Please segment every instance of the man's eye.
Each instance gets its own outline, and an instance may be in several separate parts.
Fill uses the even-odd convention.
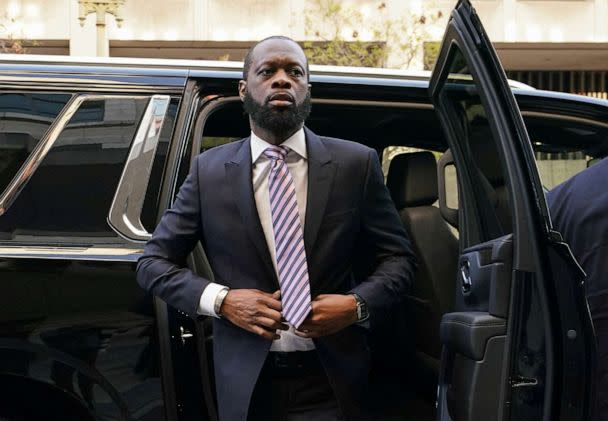
[[[259,74],[263,76],[270,76],[272,73],[271,69],[263,69],[259,71]]]
[[[298,77],[303,76],[303,71],[301,69],[295,68],[293,69],[291,69],[290,73]]]

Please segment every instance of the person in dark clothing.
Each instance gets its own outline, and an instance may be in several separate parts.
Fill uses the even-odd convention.
[[[145,289],[163,298],[167,303],[191,315],[206,315],[213,318],[215,381],[220,421],[370,420],[378,418],[368,392],[371,354],[368,336],[378,328],[392,323],[396,309],[401,309],[417,264],[411,246],[383,179],[380,162],[376,151],[354,142],[318,136],[303,125],[311,106],[307,58],[298,43],[284,37],[270,37],[254,45],[246,57],[239,93],[250,119],[251,135],[243,140],[216,147],[197,156],[172,208],[166,211],[138,263],[138,280]],[[186,258],[199,240],[204,246],[216,280],[203,279],[185,266]],[[365,253],[375,265],[365,279],[356,279],[354,268],[359,258],[357,244],[365,244]]]
[[[595,329],[598,348],[598,362],[596,374],[596,420],[608,420],[608,189],[605,184],[608,177],[608,159],[605,159],[583,171],[551,190],[547,196],[551,217],[554,225],[570,246],[575,257],[587,275],[585,289]]]

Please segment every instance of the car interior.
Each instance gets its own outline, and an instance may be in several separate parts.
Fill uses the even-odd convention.
[[[440,326],[443,316],[464,305],[461,300],[468,300],[466,308],[475,307],[475,298],[479,293],[483,297],[479,305],[492,306],[497,313],[506,315],[508,303],[487,303],[497,298],[488,296],[488,286],[470,295],[458,293],[459,257],[463,249],[458,230],[458,204],[459,190],[456,179],[456,168],[435,111],[426,104],[399,104],[349,103],[327,100],[317,102],[313,99],[312,112],[305,125],[317,134],[347,139],[365,144],[378,152],[385,174],[386,184],[419,259],[419,268],[407,300],[408,306],[395,316],[393,325],[372,335],[373,369],[370,381],[381,380],[384,388],[378,387],[372,390],[386,402],[386,419],[431,421],[435,419],[435,404],[442,349]],[[509,244],[512,230],[508,191],[497,154],[493,153],[494,143],[486,141],[490,135],[484,112],[464,103],[463,108],[469,111],[467,129],[469,153],[475,158],[476,167],[466,169],[480,182],[475,186],[487,200],[485,204],[493,218],[491,238],[502,238],[500,244]],[[545,119],[538,109],[528,115],[522,110],[537,155],[578,151],[587,161],[606,153],[606,127],[568,119],[566,115],[556,124],[555,115]],[[205,115],[196,122],[194,151],[202,151],[249,136],[249,124],[238,97],[222,99],[205,111]],[[212,372],[211,324],[207,320],[199,331],[203,336],[203,381],[207,382],[208,396],[213,396]],[[362,255],[354,269],[360,280],[364,279],[372,264]],[[493,245],[488,252],[495,254],[508,253],[510,248]],[[195,264],[202,275],[212,276],[206,264]],[[200,248],[197,259],[206,260]]]

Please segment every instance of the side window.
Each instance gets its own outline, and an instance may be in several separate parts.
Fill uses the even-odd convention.
[[[585,98],[581,96],[580,104],[575,97],[563,102],[562,109],[556,110],[548,105],[544,109],[536,103],[529,105],[521,111],[535,155],[536,163],[544,190],[550,190],[602,159],[608,152],[608,126],[603,119],[599,117],[599,112],[604,107],[597,104],[591,105],[585,102]]]
[[[5,190],[13,178],[71,97],[69,94],[23,93],[0,93],[0,195]]]
[[[537,152],[535,153],[538,170],[544,188],[549,190],[558,185],[587,168],[588,162],[593,158],[580,151],[578,152],[563,152],[553,153]]]
[[[467,213],[471,233],[476,232],[479,238],[469,238],[472,244],[484,242],[510,233],[512,229],[511,199],[507,183],[506,171],[499,153],[497,143],[489,123],[484,105],[473,82],[466,62],[460,51],[455,48],[455,54],[445,88],[442,92],[442,100],[448,109],[453,129],[459,141],[458,152],[461,156],[460,162],[467,162],[466,168],[458,168],[458,182],[464,184],[464,193],[472,194],[475,199],[467,201],[466,197],[460,201],[462,210]]]
[[[236,98],[234,100],[224,102],[223,104],[219,103],[210,111],[204,124],[204,128],[202,135],[200,152],[203,152],[214,147],[233,142],[241,139],[250,135],[249,121],[243,110],[241,101]]]
[[[49,236],[57,238],[57,242],[64,242],[66,238],[73,237],[87,238],[87,242],[95,241],[95,237],[117,237],[106,221],[115,190],[140,120],[149,100],[147,96],[127,97],[112,96],[107,98],[94,97],[83,102],[71,118],[15,201],[0,219],[0,239],[14,239],[20,236]]]

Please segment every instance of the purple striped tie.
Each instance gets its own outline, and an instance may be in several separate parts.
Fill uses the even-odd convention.
[[[273,228],[275,240],[276,260],[281,292],[282,309],[285,320],[295,327],[299,327],[311,310],[311,302],[307,263],[304,245],[303,234],[299,215],[294,182],[285,162],[288,149],[282,146],[268,147],[263,154],[272,161],[269,177],[269,193]]]

